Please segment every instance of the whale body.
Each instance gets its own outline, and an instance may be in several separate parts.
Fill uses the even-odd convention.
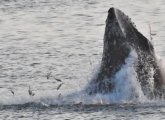
[[[116,85],[115,86],[114,78],[116,74],[122,67],[125,63],[125,61],[128,57],[131,51],[134,50],[137,55],[137,58],[134,64],[134,68],[137,75],[137,81],[139,82],[144,95],[148,98],[151,99],[158,97],[163,97],[165,92],[164,87],[165,82],[164,82],[162,70],[161,70],[156,58],[154,48],[150,41],[145,37],[136,29],[135,25],[131,22],[130,18],[126,15],[120,10],[115,8],[110,8],[108,12],[108,15],[106,20],[106,24],[104,38],[104,42],[102,58],[101,65],[99,71],[96,76],[92,79],[89,85],[86,89],[89,95],[97,94],[98,93],[105,94],[109,93],[113,91]],[[153,79],[150,78],[152,77]]]

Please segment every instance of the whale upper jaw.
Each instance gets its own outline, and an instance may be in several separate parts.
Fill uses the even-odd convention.
[[[114,8],[110,8],[108,12],[108,16],[106,22],[105,37],[109,36],[109,38],[105,40],[108,40],[114,43],[115,43],[113,39],[111,38],[117,38],[114,40],[118,39],[121,44],[126,44],[130,47],[134,48],[138,46],[139,47],[145,51],[150,52],[152,52],[154,48],[153,47],[150,41],[137,30],[135,25],[128,16],[124,14],[121,10]]]
[[[114,8],[110,8],[108,12],[108,16],[106,22],[106,27],[110,27],[111,31],[110,32],[114,32],[116,33],[116,37],[118,37],[120,35],[125,38],[129,36],[130,34],[131,36],[131,31],[132,33],[135,29],[135,26],[129,17],[124,14],[123,12],[118,9]],[[115,30],[111,29],[113,28],[117,28]],[[108,33],[110,34],[112,33]]]

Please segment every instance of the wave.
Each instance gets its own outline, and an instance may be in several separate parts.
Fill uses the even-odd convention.
[[[137,81],[137,76],[136,72],[134,68],[134,65],[137,59],[137,55],[135,51],[133,50],[132,50],[129,56],[125,61],[125,63],[120,70],[116,74],[114,78],[114,81],[116,86],[114,90],[110,93],[106,94],[100,94],[98,93],[94,95],[90,95],[89,96],[85,89],[78,92],[74,92],[68,95],[64,92],[61,94],[49,93],[32,96],[26,96],[26,95],[22,93],[21,95],[15,96],[1,96],[0,102],[0,106],[9,105],[39,105],[43,106],[60,105],[73,105],[77,104],[90,105],[98,105],[117,104],[123,104],[128,103],[132,104],[133,103],[145,103],[159,101],[159,102],[164,100],[162,99],[152,100],[152,101],[147,99],[143,93],[141,86],[138,80]],[[165,62],[161,59],[159,57],[159,64],[161,64],[161,68],[164,69],[165,67],[163,67]],[[153,79],[153,76],[150,78]]]

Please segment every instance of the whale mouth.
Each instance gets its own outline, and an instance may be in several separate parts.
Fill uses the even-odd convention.
[[[128,69],[123,70],[123,66],[127,65],[127,64],[132,66],[132,72],[133,70],[135,74],[136,72],[136,79],[132,80],[137,82],[141,88],[144,94],[147,98],[151,99],[158,95],[162,96],[162,92],[161,83],[162,79],[161,70],[160,70],[155,57],[154,49],[150,41],[145,37],[138,31],[133,23],[130,18],[121,11],[118,9],[114,8],[110,8],[108,12],[108,16],[106,20],[106,24],[104,38],[104,45],[102,59],[101,63],[100,68],[96,76],[92,79],[90,83],[87,87],[87,91],[90,95],[99,93],[104,94],[114,93],[112,91],[116,90],[119,81],[122,81],[122,85],[126,85],[124,81],[120,80],[122,79],[128,78],[126,72],[121,72],[119,71],[124,71]],[[133,50],[137,56],[135,60],[132,64],[127,63],[127,58],[128,60],[130,54]],[[115,78],[118,73],[121,73],[123,78],[119,79],[119,80]],[[132,89],[135,89],[135,85]],[[120,85],[118,86],[122,88]],[[122,91],[121,88],[120,91]]]

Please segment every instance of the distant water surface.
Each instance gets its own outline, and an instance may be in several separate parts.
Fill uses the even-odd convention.
[[[79,91],[84,88],[97,68],[98,64],[100,63],[102,52],[104,31],[105,27],[105,21],[107,16],[107,12],[110,7],[116,7],[120,9],[130,17],[132,18],[140,32],[141,32],[150,40],[149,29],[149,23],[151,26],[151,30],[155,35],[152,41],[155,47],[157,54],[163,59],[165,55],[165,14],[165,0],[136,0],[113,0],[109,1],[105,0],[1,0],[0,3],[0,97],[0,119],[7,120],[17,120],[24,119],[29,120],[33,119],[44,120],[55,120],[53,119],[66,120],[72,119],[79,120],[98,120],[102,119],[109,120],[142,120],[161,120],[165,119],[165,103],[160,101],[155,101],[148,103],[125,104],[99,105],[59,105],[54,105],[54,97]],[[35,94],[35,96],[29,96],[28,93],[29,85]],[[44,104],[43,99],[46,101],[46,105]],[[63,82],[61,86],[57,91],[59,86]],[[14,95],[10,92],[13,91]],[[62,82],[58,81],[60,79]]]

